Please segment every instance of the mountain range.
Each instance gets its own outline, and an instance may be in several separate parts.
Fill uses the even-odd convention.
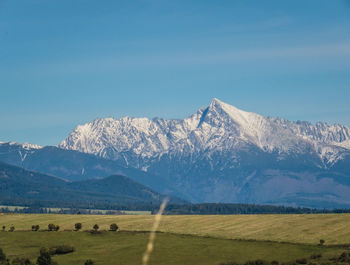
[[[343,125],[331,125],[320,122],[313,124],[302,121],[293,122],[280,118],[267,117],[242,110],[214,98],[210,105],[183,119],[136,118],[124,117],[120,119],[108,118],[98,119],[76,127],[57,147],[41,147],[28,144],[4,143],[0,144],[0,161],[74,181],[105,177],[114,174],[122,174],[161,193],[173,195],[192,202],[228,202],[270,204],[279,204],[323,208],[350,207],[350,129]]]
[[[0,200],[11,201],[11,199],[18,201],[56,202],[67,203],[71,205],[78,204],[86,205],[90,204],[94,205],[100,203],[107,205],[120,204],[118,205],[139,204],[160,204],[165,197],[149,188],[138,183],[125,176],[119,175],[114,175],[100,179],[94,179],[72,182],[52,176],[28,170],[1,162],[0,163]],[[180,200],[173,200],[173,202],[180,202]]]
[[[172,187],[174,194],[195,202],[230,202],[286,204],[314,206],[347,206],[350,202],[350,129],[342,125],[331,125],[320,122],[314,125],[308,122],[294,122],[279,118],[266,117],[238,109],[217,99],[213,99],[209,106],[199,110],[194,114],[182,120],[176,119],[167,120],[163,119],[134,118],[126,117],[119,119],[109,118],[97,119],[92,122],[77,126],[59,146],[61,149],[75,150],[113,160],[126,167],[138,169],[153,175],[161,176]]]

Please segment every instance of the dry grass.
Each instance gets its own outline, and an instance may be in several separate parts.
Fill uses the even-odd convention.
[[[317,215],[308,215],[213,215],[207,216],[203,215],[183,216],[164,216],[160,225],[158,231],[180,234],[187,234],[230,239],[238,239],[269,240],[273,241],[317,244],[320,239],[324,239],[327,244],[341,244],[350,243],[350,214],[321,214]],[[39,224],[42,229],[47,229],[47,224],[52,223],[60,225],[61,230],[68,229],[74,229],[75,222],[81,222],[83,225],[83,230],[92,228],[95,223],[99,224],[100,229],[108,229],[111,223],[117,223],[121,230],[140,231],[151,231],[154,220],[154,216],[141,216],[123,215],[119,216],[83,215],[58,215],[54,214],[40,215],[33,214],[27,215],[18,215],[0,215],[0,227],[5,224],[8,229],[10,225],[14,225],[17,230],[30,230],[32,224]]]

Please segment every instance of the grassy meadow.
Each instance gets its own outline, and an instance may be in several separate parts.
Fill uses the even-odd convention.
[[[314,254],[322,254],[323,260],[338,255],[348,247],[337,245],[350,243],[350,214],[330,214],[328,215],[254,215],[178,216],[163,216],[160,227],[161,232],[157,233],[154,252],[151,257],[150,264],[189,265],[217,265],[223,262],[233,261],[243,263],[249,260],[262,259],[268,261],[290,262],[302,258],[307,258]],[[11,260],[15,257],[28,257],[35,261],[40,248],[67,244],[75,247],[76,251],[72,253],[52,257],[61,265],[75,265],[84,264],[84,260],[91,259],[99,265],[128,265],[141,264],[141,258],[147,243],[154,216],[140,215],[69,215],[47,214],[1,214],[0,219],[0,229],[4,225],[7,231],[11,225],[15,226],[15,232],[0,232],[0,246]],[[96,222],[102,230],[108,230],[111,223],[117,223],[120,228],[119,232],[104,231],[100,234],[92,234],[85,230],[91,229]],[[60,231],[56,232],[45,231],[49,223],[60,225]],[[72,231],[76,222],[81,222],[84,228],[80,232]],[[40,232],[31,232],[31,225],[40,225]],[[317,246],[321,238],[326,241],[326,246]]]
[[[350,242],[350,214],[315,214],[293,215],[279,215],[195,215],[163,216],[158,231],[170,233],[204,236],[226,239],[238,239],[283,242],[311,244],[317,244],[320,239],[324,239],[326,245],[346,244]],[[47,214],[5,214],[0,216],[0,227],[4,225],[8,227],[14,225],[17,230],[30,230],[32,225],[38,224],[43,229],[47,229],[47,224],[52,223],[59,225],[62,230],[70,230],[74,229],[74,224],[80,221],[83,225],[83,229],[91,229],[93,225],[97,223],[102,230],[108,230],[111,223],[117,223],[120,229],[124,231],[149,231],[153,225],[154,216],[150,215],[69,215]]]
[[[0,232],[0,245],[10,259],[17,257],[28,257],[34,262],[41,247],[50,247],[63,244],[67,244],[75,247],[76,251],[70,254],[53,256],[53,259],[62,265],[73,265],[84,264],[84,260],[91,259],[97,264],[106,265],[135,265],[141,263],[141,258],[147,244],[149,233],[145,232],[105,232],[101,234],[91,234],[87,232],[73,232],[69,231],[57,232],[34,232],[16,231],[14,232]],[[234,261],[242,263],[248,260],[261,259],[269,261],[275,260],[286,262],[320,253],[325,257],[340,253],[342,249],[298,244],[284,244],[271,242],[245,241],[232,240],[162,233],[158,233],[156,238],[154,251],[151,257],[150,264],[159,265],[163,264],[174,265],[217,265],[222,262]]]

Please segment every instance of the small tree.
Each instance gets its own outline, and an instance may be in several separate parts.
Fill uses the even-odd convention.
[[[6,256],[1,247],[0,250],[0,262],[5,261],[6,261]]]
[[[112,223],[110,226],[110,231],[117,231],[119,228],[117,224],[116,223]]]
[[[98,224],[95,224],[93,227],[94,230],[97,231],[98,231],[99,227]]]
[[[84,264],[85,265],[94,265],[94,262],[93,261],[89,259],[90,260],[86,260]]]
[[[49,251],[50,255],[60,255],[70,253],[75,251],[75,248],[73,246],[67,245],[57,245],[59,246],[50,247],[48,251]]]
[[[81,229],[82,229],[82,223],[76,223],[75,226],[75,230],[78,231]]]
[[[40,227],[39,225],[32,225],[32,231],[38,231]]]
[[[40,255],[37,259],[37,265],[50,265],[52,264],[51,257],[49,252],[46,248],[42,248],[40,251]]]
[[[49,232],[50,231],[54,231],[56,226],[53,224],[49,224],[48,227]]]
[[[0,249],[0,264],[3,265],[8,265],[10,264],[8,259],[7,259],[5,254],[1,248]]]
[[[322,245],[320,246],[324,245],[325,241],[326,240],[320,239],[320,241],[319,245]]]
[[[13,227],[12,225],[9,230],[11,232],[13,232],[15,229],[14,225]]]

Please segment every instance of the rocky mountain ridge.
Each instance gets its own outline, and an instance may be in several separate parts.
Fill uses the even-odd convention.
[[[281,159],[286,155],[293,153],[306,154],[312,152],[319,157],[322,164],[326,167],[333,164],[344,156],[350,149],[350,129],[342,125],[331,125],[320,122],[314,125],[308,122],[293,122],[279,118],[264,117],[258,114],[242,111],[217,99],[213,99],[209,106],[200,110],[184,120],[172,120],[123,117],[119,119],[108,118],[104,119],[97,119],[90,123],[78,126],[59,146],[61,148],[75,150],[82,152],[94,154],[106,158],[116,160],[124,159],[127,165],[145,170],[150,165],[147,161],[165,154],[171,155],[180,154],[193,154],[205,151],[209,154],[216,151],[231,152],[233,156],[235,151],[248,145],[252,145],[268,153],[277,152],[281,154]],[[143,159],[142,163],[138,163],[139,159]]]

